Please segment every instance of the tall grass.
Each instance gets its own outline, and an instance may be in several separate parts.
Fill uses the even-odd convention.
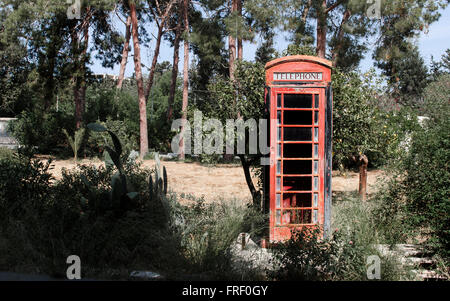
[[[236,270],[233,265],[233,256],[230,249],[240,233],[244,232],[255,234],[263,229],[264,216],[250,207],[236,200],[226,201],[222,201],[206,204],[202,199],[198,199],[195,204],[188,206],[183,206],[179,204],[172,204],[175,206],[174,215],[177,220],[175,228],[180,238],[183,254],[189,264],[189,268],[192,272],[205,274],[211,279],[241,279],[249,276],[243,274],[249,272],[242,270]]]
[[[381,261],[381,280],[400,280],[408,277],[408,271],[404,270],[398,258],[385,254],[380,251],[379,245],[389,243],[392,245],[391,237],[395,236],[394,232],[402,232],[402,229],[394,227],[388,228],[383,224],[378,223],[380,213],[379,209],[382,205],[377,197],[370,199],[366,202],[361,201],[355,194],[349,196],[342,201],[334,204],[332,215],[332,228],[341,233],[343,240],[354,245],[357,249],[352,258],[342,258],[347,261],[349,267],[345,275],[341,275],[347,280],[367,280],[367,260],[368,256],[375,255],[379,257]]]
[[[402,268],[399,259],[381,252],[379,245],[386,242],[385,235],[385,229],[375,223],[378,204],[375,200],[364,202],[360,201],[355,193],[341,196],[339,201],[334,197],[332,213],[332,232],[326,239],[317,239],[321,229],[304,229],[294,234],[292,239],[276,246],[273,250],[276,269],[268,273],[272,278],[278,280],[360,280],[368,280],[367,272],[370,261],[368,261],[369,256],[378,256],[380,260],[380,280],[386,281],[408,279],[408,272]]]

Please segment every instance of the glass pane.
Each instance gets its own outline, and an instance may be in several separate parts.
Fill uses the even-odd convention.
[[[318,193],[314,193],[313,203],[313,207],[318,207]]]
[[[283,213],[283,223],[290,224],[310,224],[311,222],[311,210],[306,209],[308,210],[284,210]]]
[[[318,146],[316,143],[314,146],[314,158],[318,158],[319,155]]]
[[[314,142],[318,142],[319,130],[318,128],[314,128]]]
[[[283,180],[283,190],[286,191],[310,191],[312,188],[312,178],[310,177],[284,177]]]
[[[280,127],[279,126],[277,133],[277,137],[278,141],[281,141],[281,131],[282,131]]]
[[[317,223],[318,221],[318,210],[314,210],[313,213],[313,223]]]
[[[288,125],[312,125],[312,115],[311,111],[292,111],[286,110],[288,111],[284,111],[284,117],[283,124]]]
[[[284,107],[287,108],[312,108],[312,95],[310,94],[284,94]]]
[[[319,125],[319,113],[320,112],[316,111],[314,113],[314,125]]]
[[[312,145],[310,144],[284,144],[283,155],[286,158],[312,158]]]
[[[282,178],[278,177],[276,179],[276,190],[279,191],[281,190],[281,179]]]
[[[277,108],[281,108],[281,94],[278,94],[277,97]]]
[[[282,124],[281,123],[281,111],[277,111],[277,117],[278,125]]]
[[[311,193],[286,193],[284,194],[283,195],[283,207],[286,208],[292,208],[311,207],[311,197],[312,197]]]
[[[291,210],[283,210],[282,217],[282,223],[285,224],[291,224],[292,220],[292,218],[293,214],[292,214]]]
[[[277,161],[277,169],[276,167],[277,174],[281,174],[281,161]]]
[[[319,96],[317,93],[315,96],[315,108],[318,109],[319,107]]]
[[[312,129],[310,128],[284,128],[284,140],[289,141],[311,141],[312,139]]]
[[[277,208],[281,207],[281,196],[280,194],[276,194],[276,207],[279,207]]]
[[[314,174],[318,174],[318,162],[316,159],[314,162]]]
[[[280,225],[281,223],[281,212],[280,210],[276,210],[276,225]]]
[[[299,161],[289,160],[285,160],[283,166],[283,173],[286,174],[311,174],[312,172],[312,162],[310,161],[305,160]]]
[[[281,144],[278,144],[277,149],[277,158],[280,158],[281,156]]]
[[[303,211],[302,222],[304,224],[308,224],[312,223],[312,213],[311,211],[313,210],[301,210]]]
[[[314,177],[314,190],[318,190],[318,183],[319,185],[318,181],[319,183],[318,177]]]

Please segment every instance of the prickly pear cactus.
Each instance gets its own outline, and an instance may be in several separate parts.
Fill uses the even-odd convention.
[[[166,197],[168,189],[168,185],[167,172],[165,166],[162,166],[162,173],[161,170],[161,162],[158,153],[155,153],[155,181],[150,175],[149,182],[149,190],[150,202],[157,200],[161,201],[162,205],[163,205],[167,211],[169,207],[169,205]]]

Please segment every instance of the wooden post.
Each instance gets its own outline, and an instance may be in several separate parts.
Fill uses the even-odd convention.
[[[361,201],[365,201],[367,197],[367,174],[368,160],[367,156],[363,154],[364,155],[360,155],[359,160],[359,194]]]

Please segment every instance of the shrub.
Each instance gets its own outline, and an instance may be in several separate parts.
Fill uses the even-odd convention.
[[[78,158],[78,152],[81,146],[82,141],[84,137],[85,131],[85,129],[83,128],[78,129],[80,130],[75,131],[74,136],[75,137],[71,137],[68,132],[64,129],[63,128],[63,133],[65,134],[70,146],[71,146],[74,156],[74,158],[75,162]]]
[[[5,147],[0,147],[0,160],[5,159],[12,160],[14,157],[15,152],[12,150]]]
[[[243,277],[244,271],[240,270],[236,271],[233,266],[232,261],[231,247],[238,237],[239,233],[246,232],[251,234],[255,234],[263,229],[261,222],[264,220],[264,216],[243,204],[240,204],[235,201],[229,202],[223,201],[209,204],[205,204],[202,199],[194,199],[195,203],[189,206],[186,206],[173,203],[174,209],[173,213],[176,217],[175,228],[181,240],[183,255],[188,263],[188,270],[195,273],[202,273],[213,279],[229,280]]]
[[[40,153],[49,154],[56,154],[69,155],[70,152],[67,148],[66,138],[61,129],[65,129],[72,133],[75,129],[75,123],[72,115],[69,115],[63,112],[54,112],[44,113],[37,111],[24,111],[18,116],[18,120],[10,123],[10,128],[13,136],[16,138],[20,145],[31,147],[37,147]]]
[[[319,239],[320,228],[304,228],[294,233],[291,239],[274,247],[274,262],[276,269],[268,272],[271,278],[278,280],[367,280],[367,256],[376,255],[381,259],[381,281],[398,280],[406,276],[397,259],[381,254],[376,245],[384,242],[384,230],[375,223],[373,212],[373,206],[359,200],[355,197],[345,197],[343,201],[333,205],[333,220],[332,227],[335,231],[324,239]]]
[[[391,165],[392,178],[386,187],[386,192],[380,196],[385,200],[385,206],[399,217],[402,223],[402,227],[416,231],[410,232],[430,238],[426,241],[448,264],[449,260],[450,240],[449,218],[450,204],[449,198],[450,174],[448,162],[450,153],[450,126],[448,122],[450,118],[450,105],[448,97],[450,82],[449,75],[444,75],[436,82],[431,84],[426,90],[423,110],[429,118],[422,126],[415,129],[410,136],[408,149],[396,157],[395,164]]]
[[[387,124],[388,114],[381,111],[374,101],[375,97],[380,93],[377,89],[380,82],[375,76],[373,71],[368,72],[362,76],[355,72],[345,73],[337,71],[332,74],[333,89],[333,165],[342,169],[354,166],[360,155],[367,155],[370,163],[375,159],[382,164],[387,150],[394,140],[393,136],[394,132],[390,131]]]
[[[109,118],[104,122],[97,122],[115,133],[121,142],[123,150],[123,156],[127,157],[132,150],[137,150],[138,146],[139,136],[134,134],[127,127],[124,121],[116,120]],[[112,145],[112,141],[110,135],[105,132],[95,132],[89,131],[89,137],[87,143],[87,147],[86,151],[91,155],[97,155],[102,156],[106,145]]]
[[[407,209],[411,214],[411,222],[416,225],[420,225],[426,227],[431,227],[434,233],[430,242],[436,247],[438,252],[446,258],[450,258],[450,218],[449,214],[450,210],[450,170],[449,166],[450,148],[450,125],[448,121],[450,117],[448,114],[450,107],[448,103],[442,108],[447,114],[446,119],[435,119],[427,123],[424,129],[417,131],[412,137],[412,142],[409,155],[404,158],[403,166],[406,173],[403,184],[405,189],[404,192],[407,199]]]

